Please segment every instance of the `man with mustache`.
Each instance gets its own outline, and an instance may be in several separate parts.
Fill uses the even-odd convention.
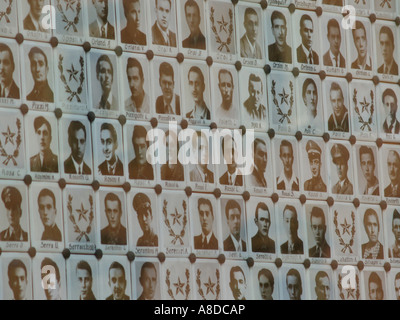
[[[43,28],[42,24],[42,20],[40,19],[42,15],[42,11],[45,4],[45,0],[27,0],[28,4],[29,4],[30,10],[26,17],[24,18],[23,22],[23,26],[24,30],[46,32],[48,33],[51,30]]]
[[[169,29],[169,25],[171,16],[171,11],[172,7],[171,0],[155,0],[156,21],[152,27],[152,41],[154,45],[157,45],[173,47],[177,47],[176,38],[176,34]]]
[[[175,85],[174,74],[174,70],[171,64],[167,62],[162,62],[159,68],[159,84],[162,91],[162,95],[157,98],[156,103],[156,113],[161,114],[165,114],[180,115],[180,97],[174,93]]]
[[[276,42],[268,46],[269,60],[275,62],[292,63],[292,56],[291,47],[287,44],[286,40],[287,34],[287,22],[284,14],[278,11],[274,11],[271,16],[272,33],[273,33]]]
[[[101,146],[105,161],[101,163],[98,167],[98,172],[102,175],[123,176],[124,173],[123,164],[116,153],[118,146],[118,142],[117,133],[114,127],[111,123],[102,123],[100,130],[100,140]]]
[[[114,26],[108,21],[109,5],[109,0],[92,0],[93,6],[96,12],[96,19],[89,26],[89,36],[91,37],[107,39],[115,39],[115,33]]]
[[[356,20],[355,25],[355,29],[352,29],[353,40],[358,53],[357,59],[351,64],[351,68],[354,69],[366,70],[371,71],[372,69],[372,60],[368,52],[368,44],[367,33],[365,27],[361,21]]]
[[[242,210],[240,204],[235,200],[230,200],[226,203],[225,212],[227,221],[230,232],[229,236],[225,240],[223,244],[224,246],[224,251],[237,252],[247,252],[246,246],[246,242],[241,239],[241,212]]]
[[[340,144],[334,144],[331,150],[331,154],[333,162],[336,165],[339,181],[333,186],[332,191],[333,194],[349,195],[353,195],[353,187],[352,183],[348,180],[348,171],[349,169],[348,162],[350,158],[350,153],[344,145]]]
[[[139,193],[134,196],[133,202],[133,207],[137,214],[137,218],[143,234],[137,241],[136,246],[139,247],[158,247],[158,237],[155,233],[152,225],[153,219],[153,215],[151,206],[151,202],[149,198],[145,193]]]
[[[96,66],[96,76],[101,88],[101,95],[100,100],[95,109],[106,110],[119,110],[118,101],[113,95],[112,91],[114,76],[114,71],[112,63],[108,55],[103,55],[99,57]]]
[[[392,89],[388,88],[383,92],[382,99],[383,106],[386,110],[387,115],[384,123],[383,124],[383,129],[384,133],[391,134],[400,134],[400,123],[397,119],[398,103],[397,95]]]
[[[383,245],[379,241],[380,224],[379,222],[378,213],[373,209],[367,209],[364,215],[363,224],[369,240],[368,242],[362,245],[362,255],[363,259],[384,259],[383,249],[384,251]]]
[[[130,300],[129,296],[125,294],[127,283],[124,268],[119,262],[115,261],[109,266],[108,279],[109,277],[108,283],[110,287],[111,291],[111,295],[106,298],[106,300]]]
[[[32,172],[49,172],[54,173],[58,172],[58,158],[52,151],[50,147],[52,138],[52,129],[50,123],[42,115],[34,119],[34,128],[39,147],[39,153],[36,155],[30,158],[30,167]]]
[[[363,195],[369,195],[378,196],[380,195],[379,186],[379,181],[375,175],[375,157],[372,148],[365,146],[361,146],[359,150],[360,162],[361,169],[363,173],[366,183],[365,190],[363,191]]]
[[[153,262],[146,262],[142,265],[140,274],[139,281],[143,289],[142,293],[137,300],[155,300],[155,296],[157,284],[157,281],[158,277],[156,268]]]
[[[15,70],[15,64],[13,54],[9,46],[3,43],[0,43],[0,98],[20,99],[20,90],[19,88],[13,79],[13,75]]]
[[[108,193],[105,197],[104,201],[105,211],[106,217],[108,222],[108,226],[101,230],[101,244],[106,245],[127,245],[127,237],[126,228],[122,225],[121,221],[122,213],[123,215],[121,201],[118,196],[114,193]]]
[[[147,131],[143,126],[137,125],[134,128],[132,136],[132,143],[134,150],[135,154],[135,158],[128,164],[129,175],[129,179],[142,180],[154,180],[154,176],[153,167],[147,160],[147,152],[149,145],[149,143],[146,138],[147,136]]]
[[[312,65],[319,65],[319,58],[317,53],[312,49],[313,42],[314,24],[312,18],[306,14],[301,17],[300,22],[300,34],[302,39],[302,43],[297,49],[297,59],[299,63],[304,63]]]
[[[304,191],[321,192],[327,192],[327,186],[323,181],[321,175],[321,165],[322,167],[321,158],[322,150],[318,144],[312,140],[309,140],[306,145],[306,150],[308,154],[310,169],[312,176],[312,178],[308,180],[304,183]]]
[[[386,187],[384,191],[384,197],[400,198],[400,156],[398,152],[394,150],[390,150],[387,157],[387,161],[388,175],[390,179],[390,184]]]
[[[202,232],[201,234],[194,237],[194,248],[197,250],[218,250],[218,241],[213,232],[214,214],[211,202],[209,199],[199,198],[198,203],[198,208],[200,224]]]
[[[243,58],[262,59],[262,51],[260,46],[257,40],[259,29],[259,18],[257,12],[252,8],[246,8],[244,15],[244,27],[246,32],[240,40],[240,49],[241,57]]]
[[[251,239],[252,245],[252,251],[254,252],[271,253],[275,253],[275,241],[269,237],[269,231],[271,224],[271,217],[269,209],[266,203],[260,201],[256,208],[254,221],[258,228],[257,234]]]
[[[130,44],[141,45],[146,45],[147,43],[146,34],[145,34],[139,30],[141,22],[141,0],[123,0],[123,4],[124,14],[127,21],[126,27],[121,31],[121,42]],[[143,1],[144,4],[146,0]]]
[[[34,86],[31,92],[26,97],[28,101],[54,102],[54,96],[53,92],[50,87],[48,81],[48,75],[49,71],[48,60],[46,55],[43,50],[37,47],[33,47],[30,51],[28,55],[30,61],[30,65],[32,77],[34,82]]]
[[[57,212],[55,194],[50,190],[46,188],[41,190],[38,196],[37,202],[38,204],[38,208],[40,219],[43,225],[44,229],[41,239],[43,241],[51,241],[62,242],[62,234],[56,223],[56,218]]]

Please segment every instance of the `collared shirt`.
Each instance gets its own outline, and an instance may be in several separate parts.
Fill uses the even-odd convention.
[[[206,241],[206,244],[209,244],[210,243],[210,239],[211,239],[213,233],[211,231],[206,237],[202,231],[202,243],[204,244],[206,238],[207,243]]]
[[[126,102],[126,107],[125,105],[126,111],[141,113],[149,113],[149,108],[150,102],[149,104],[149,99],[148,95],[144,92],[142,103],[140,106],[136,104],[132,97],[132,95]]]
[[[173,96],[173,97],[170,103],[167,103],[164,98],[163,96],[163,99],[164,109],[166,114],[176,114],[175,96],[175,94],[173,94]],[[171,110],[168,109],[170,108]]]
[[[303,45],[305,44],[303,44],[301,45],[303,50],[305,54],[307,59],[307,63],[310,64],[314,64],[313,56],[313,52],[311,47],[309,51],[307,48]],[[311,62],[310,59],[310,54],[311,56]]]
[[[253,56],[255,55],[256,47],[255,45],[257,43],[255,42],[256,43],[253,45],[248,38],[247,33],[245,36],[248,42],[252,56]]]
[[[112,102],[113,102],[111,90],[108,95],[107,99],[104,103],[103,96],[102,96],[99,104],[99,108],[102,109],[111,110],[112,108]],[[105,105],[102,105],[102,101],[104,104]]]
[[[232,175],[229,171],[227,171],[228,177],[228,181],[229,185],[235,185],[236,180],[238,172],[238,171],[237,167],[235,171]]]
[[[373,186],[368,188],[368,186],[365,187],[364,195],[372,195],[375,191],[378,187],[379,189],[379,182],[377,178],[375,177],[374,183]]]
[[[156,24],[156,25],[159,30],[161,33],[165,41],[165,42],[168,46],[170,45],[169,38],[169,29],[166,30],[168,31],[164,31],[160,26],[158,22],[158,20]]]
[[[104,28],[104,37],[107,37],[108,25],[109,25],[108,21],[104,24],[102,20],[97,17],[96,20],[98,27],[98,29],[100,33],[100,38],[102,35],[102,28]]]
[[[371,71],[372,69],[372,60],[369,54],[367,54],[365,61],[365,63],[364,64],[360,64],[360,63],[359,59],[356,60],[357,66],[362,70],[366,70],[368,67]]]
[[[4,98],[8,97],[10,92],[11,86],[13,82],[14,81],[11,81],[8,86],[4,86],[0,84],[0,96]]]
[[[206,178],[205,174],[200,166],[201,165],[195,165],[195,169],[193,170],[196,170],[200,176],[201,177],[201,181],[199,182],[205,182],[205,178]]]
[[[392,68],[394,60],[395,59],[392,59],[390,64],[388,65],[387,66],[384,62],[383,68],[384,66],[383,70],[383,73],[386,74],[390,74],[390,72]]]
[[[11,226],[9,226],[9,227],[6,231],[4,238],[7,241],[23,241],[23,234],[21,226],[16,230]],[[13,235],[14,239],[10,240]]]
[[[83,174],[83,162],[82,160],[81,164],[78,164],[75,160],[73,156],[71,156],[71,158],[72,160],[77,174]]]
[[[196,119],[207,119],[207,110],[203,101],[200,106],[199,104],[198,106],[196,103],[193,109],[193,118]]]
[[[389,115],[386,119],[386,122],[388,129],[392,128],[390,133],[393,134],[395,134],[395,129],[396,131],[395,124],[397,119],[395,118],[392,123],[391,119],[392,119]]]
[[[329,54],[332,61],[334,67],[340,67],[340,60],[339,62],[340,56],[340,51],[338,55],[339,56],[335,56],[332,52],[333,51],[329,50]]]
[[[230,236],[233,242],[235,249],[235,251],[239,252],[242,251],[241,240],[240,238],[238,242],[235,237],[231,234],[230,235]]]
[[[287,180],[287,179],[283,171],[284,170],[282,170],[279,176],[277,184],[281,184],[279,183],[284,182],[285,184],[285,189],[288,190],[292,190],[292,188],[293,184],[297,184],[297,179],[294,174],[293,172],[290,180]]]
[[[339,128],[343,129],[344,127],[345,122],[348,118],[347,119],[348,114],[348,110],[346,109],[341,121],[340,124],[338,122],[336,116],[334,112],[332,114],[335,126],[335,130],[337,130]]]
[[[106,162],[107,164],[108,173],[111,175],[115,175],[116,167],[117,164],[119,159],[117,155],[115,155],[115,161],[113,165],[110,165],[109,161]]]

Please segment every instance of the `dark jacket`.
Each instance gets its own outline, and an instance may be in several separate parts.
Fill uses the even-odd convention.
[[[399,134],[400,132],[400,122],[396,119],[394,126],[395,132],[395,134]],[[386,121],[385,121],[383,125],[384,134],[385,133],[390,134],[391,132],[391,130],[389,130],[389,127]]]
[[[97,21],[93,21],[89,26],[89,36],[92,37],[97,38],[101,38],[101,32],[99,29],[99,27]],[[108,22],[107,30],[106,39],[115,39],[115,30],[113,26]]]
[[[165,114],[165,108],[163,98],[163,96],[159,96],[156,101],[156,113],[161,114]],[[175,109],[176,115],[181,115],[180,108],[180,97],[177,95],[175,95]]]
[[[399,73],[398,65],[394,60],[391,68],[389,71],[389,74],[392,75],[398,75]],[[383,74],[384,72],[384,63],[382,66],[378,68],[378,73]]]
[[[7,97],[6,98],[16,99],[20,99],[20,90],[19,88],[14,81],[13,81],[10,87],[9,93]]]
[[[77,174],[76,169],[73,162],[72,157],[71,155],[70,157],[65,160],[64,165],[64,172],[67,174]],[[91,174],[91,170],[87,164],[85,163],[83,163],[83,170],[82,174],[85,175],[89,175]]]
[[[185,180],[184,175],[184,169],[182,164],[178,163],[171,169],[168,165],[169,164],[163,164],[161,167],[161,180],[168,181],[183,181]]]
[[[168,46],[168,45],[165,41],[163,36],[157,25],[157,23],[155,23],[152,27],[152,42],[155,46],[156,45]],[[170,30],[169,31],[169,45],[171,47],[177,47],[176,38],[176,34]]]
[[[236,251],[233,241],[230,235],[224,240],[223,244],[224,246],[224,251],[230,252],[234,251],[232,252]],[[241,239],[241,244],[242,250],[243,252],[247,251],[246,246],[246,242],[242,240]]]
[[[133,29],[128,26],[130,25],[127,25],[121,32],[121,42],[123,43],[139,45],[143,45],[143,46],[147,45],[147,41],[146,36],[144,33],[137,29],[135,30],[137,31],[133,32]]]
[[[319,252],[317,252],[317,246],[315,246],[309,249],[309,257],[319,258],[330,258],[331,256],[331,250],[329,245],[325,242],[321,249],[322,252],[321,257],[319,256]]]
[[[125,294],[124,295],[122,299],[123,300],[130,300],[130,297]],[[106,298],[106,300],[114,300],[113,295],[112,293],[111,295]]]
[[[291,64],[292,62],[292,56],[291,47],[286,44],[285,48],[283,52],[280,51],[277,44],[275,43],[273,44],[268,46],[269,60],[269,61],[278,62],[288,63]]]
[[[269,237],[265,237],[260,234],[260,232],[256,232],[258,233],[251,239],[252,243],[252,251],[254,252],[267,253],[275,253],[275,244],[274,240],[270,239]]]
[[[333,66],[333,62],[330,56],[329,50],[328,50],[323,57],[323,62],[324,66]],[[346,63],[345,59],[341,53],[339,53],[339,66],[340,68],[344,68],[346,67]]]
[[[391,184],[385,188],[384,192],[384,196],[387,197],[400,198],[400,185],[399,185],[395,194],[393,193],[393,189]]]
[[[117,236],[116,239],[111,238],[111,233],[112,231],[110,225],[105,228],[101,230],[101,244],[106,245],[126,245],[127,243],[127,239],[126,228],[121,225]]]
[[[318,192],[327,192],[327,187],[320,176],[319,177],[314,179],[314,178],[311,179],[306,181],[304,184],[304,189],[305,191]]]
[[[21,228],[20,227],[20,232],[22,236],[22,240],[10,240],[11,234],[9,234],[9,228],[8,228],[4,230],[0,233],[0,241],[28,241],[28,233],[26,232]]]
[[[62,236],[61,232],[56,224],[51,228],[49,228],[45,227],[45,229],[42,235],[41,241],[54,241],[61,242],[62,240]]]
[[[210,239],[210,240],[204,248],[203,249],[202,238],[202,234],[199,235],[194,237],[194,248],[197,250],[218,250],[218,241],[214,234],[213,233]]]
[[[205,50],[206,48],[206,40],[203,34],[200,31],[200,33],[196,40],[190,35],[189,37],[182,41],[182,47],[185,48],[196,49]]]
[[[302,47],[302,45],[300,45],[297,49],[297,61],[300,63],[304,63],[308,64],[308,55],[307,57]],[[312,53],[314,65],[318,65],[319,63],[319,57],[317,53],[313,50]]]
[[[130,162],[128,166],[129,174],[129,179],[142,180],[154,180],[154,174],[152,165],[146,162],[146,163],[142,165],[138,163],[137,159],[135,158]]]
[[[45,172],[56,173],[59,171],[58,168],[58,158],[57,156],[53,154],[51,150],[50,150],[45,154],[43,162],[43,167],[41,166],[40,155],[41,154],[38,154],[30,158],[30,168],[32,172]]]
[[[29,101],[34,101],[47,102],[51,103],[54,102],[54,95],[47,81],[44,83],[40,83],[42,84],[35,83],[34,87],[30,93],[28,94],[27,99]]]
[[[298,238],[295,242],[294,244],[294,248],[291,254],[304,254],[303,242],[302,240]],[[288,254],[289,252],[288,245],[288,241],[286,242],[280,246],[281,252],[283,254]]]
[[[123,165],[120,159],[118,159],[116,166],[115,172],[114,176],[123,176],[124,174]],[[104,175],[111,175],[108,171],[107,161],[105,161],[99,165],[98,168],[101,174]]]
[[[226,172],[220,177],[219,181],[221,185],[229,185],[228,176],[228,172]],[[236,175],[236,177],[234,185],[237,186],[243,186],[243,176],[241,175]]]

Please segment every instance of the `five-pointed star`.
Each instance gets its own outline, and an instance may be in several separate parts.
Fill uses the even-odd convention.
[[[83,205],[83,203],[81,203],[81,208],[76,210],[76,211],[79,215],[79,217],[78,221],[80,221],[82,218],[87,221],[86,215],[88,211],[88,210],[85,209]]]
[[[76,0],[66,0],[66,10],[67,12],[69,8],[70,9],[74,12],[75,11],[73,6],[76,2]]]
[[[289,96],[290,95],[286,94],[285,90],[283,87],[283,92],[281,94],[277,94],[281,97],[281,103],[282,105],[284,101],[288,106],[288,100],[287,100]]]
[[[67,73],[68,72],[70,76],[69,77],[69,81],[70,83],[71,79],[74,79],[77,83],[78,81],[78,80],[76,76],[77,76],[78,72],[77,69],[76,71],[73,64],[71,64],[71,69],[67,69]]]
[[[225,22],[224,17],[225,16],[222,16],[222,20],[216,22],[218,23],[220,27],[220,31],[219,31],[220,33],[223,29],[227,34],[228,32],[226,28],[228,24],[228,22]]]
[[[360,103],[362,107],[362,112],[367,111],[368,111],[368,108],[370,105],[371,104],[366,101],[366,97],[364,97],[364,101]]]
[[[343,233],[341,234],[345,235],[343,234],[348,233],[349,236],[350,234],[349,228],[352,226],[347,223],[347,219],[345,217],[344,224],[341,224],[342,229],[343,227]]]
[[[173,218],[173,225],[177,224],[176,223],[180,225],[181,225],[180,220],[180,219],[182,216],[182,215],[178,213],[177,209],[175,209],[175,213],[171,214],[171,215]]]
[[[210,292],[214,295],[215,294],[214,292],[214,288],[216,284],[212,282],[210,276],[209,279],[207,283],[204,283],[204,284],[207,289],[206,295],[207,294]]]
[[[355,289],[353,289],[349,288],[351,289],[346,289],[347,293],[347,298],[348,300],[351,296],[354,300],[355,298],[354,293]]]
[[[4,132],[2,133],[5,138],[5,145],[9,144],[7,143],[9,142],[13,145],[14,145],[14,141],[15,133],[13,133],[10,131],[10,127],[8,126],[7,132]]]
[[[183,293],[181,294],[184,295],[183,288],[185,284],[186,283],[182,283],[180,279],[180,277],[178,277],[178,282],[176,283],[174,283],[174,285],[176,288],[176,296],[179,292]]]

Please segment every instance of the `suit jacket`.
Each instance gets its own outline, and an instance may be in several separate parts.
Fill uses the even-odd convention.
[[[96,300],[96,297],[94,295],[92,290],[89,290],[91,291],[87,294],[87,298],[83,300]],[[79,300],[82,300],[82,298],[80,295]]]
[[[268,237],[266,238],[259,233],[261,232],[257,232],[257,234],[253,237],[252,238],[252,250],[253,252],[266,253],[275,253],[275,241],[271,239]]]
[[[380,242],[380,246],[378,254],[376,258],[377,259],[384,259],[383,248],[383,246]],[[366,244],[362,244],[362,257],[364,257],[365,251],[367,248],[368,243],[364,243]],[[369,255],[366,259],[371,259],[373,258]]]
[[[107,110],[118,110],[119,108],[118,104],[118,100],[116,99],[114,95],[112,95],[111,104],[109,109]],[[96,106],[96,109],[102,110],[106,110],[105,105],[107,102],[107,101],[104,103],[103,104],[104,107],[102,107],[102,97],[101,97],[99,102]]]
[[[389,197],[400,198],[400,185],[399,185],[395,194],[393,194],[393,189],[391,183],[389,186],[385,188],[384,192],[384,196],[387,197]]]
[[[133,32],[133,29],[128,26],[130,25],[127,25],[121,32],[121,42],[124,43],[139,45],[143,45],[143,46],[147,45],[147,41],[146,36],[144,33],[137,29],[135,30],[137,31]]]
[[[206,49],[206,39],[202,33],[200,31],[200,33],[196,40],[191,34],[189,37],[182,41],[182,47],[185,48],[197,49],[204,50]]]
[[[156,113],[161,114],[165,114],[165,108],[163,98],[163,96],[159,96],[156,101]],[[180,97],[177,95],[175,95],[175,109],[176,115],[180,115],[181,114],[180,109]]]
[[[6,98],[16,99],[20,99],[20,90],[18,86],[16,85],[15,81],[12,81],[12,84],[11,84],[9,93],[7,97]]]
[[[41,154],[38,154],[30,158],[30,168],[32,172],[43,172],[58,173],[58,158],[57,156],[53,154],[51,150],[50,150],[45,154],[43,162],[43,167],[41,166],[40,155]]]
[[[221,185],[229,185],[228,177],[228,173],[227,171],[220,177],[219,181]],[[243,176],[241,175],[236,175],[236,177],[234,185],[237,186],[243,186]]]
[[[252,53],[250,45],[245,34],[240,40],[240,53],[242,58],[262,59],[262,51],[260,46],[256,40],[255,45],[255,51],[256,52]]]
[[[24,30],[37,31],[29,13],[28,14],[24,19],[23,22],[23,26]]]
[[[394,126],[395,130],[395,134],[399,134],[400,132],[400,122],[396,119]],[[386,120],[383,125],[383,126],[384,133],[388,133],[388,134],[392,132],[389,129],[389,125],[388,127]]]
[[[254,98],[250,97],[243,103],[243,105],[251,118],[257,120],[262,120],[266,119],[266,114],[267,110],[265,106],[262,104],[260,105],[258,111],[257,109],[254,105]]]
[[[321,249],[322,253],[321,259],[322,258],[330,258],[331,256],[331,250],[329,245],[325,242]],[[309,249],[309,257],[320,258],[319,253],[318,251],[317,253],[317,246],[315,246]]]
[[[351,64],[351,68],[354,69],[360,69],[358,63],[358,58]],[[366,66],[365,70],[371,71],[372,69],[372,60],[369,62],[371,62],[371,66]]]
[[[392,75],[398,75],[399,73],[398,65],[394,60],[391,68],[389,71],[389,74]],[[383,74],[384,72],[384,64],[381,64],[383,65],[378,68],[378,73]]]
[[[294,248],[291,254],[304,254],[303,242],[302,240],[298,238],[295,242],[294,244]],[[283,254],[289,254],[288,243],[288,241],[286,242],[280,246],[281,252]]]
[[[230,235],[224,240],[223,244],[224,248],[224,251],[230,252],[234,251],[232,252],[236,251],[235,246],[232,239]],[[241,239],[241,244],[242,250],[243,252],[247,251],[246,246],[246,242],[242,240]]]
[[[278,184],[277,185],[277,189],[280,190],[284,190],[299,191],[299,181],[297,177],[296,176],[296,181],[294,181],[291,187],[292,188],[287,188],[287,186],[285,186],[285,182],[283,181],[282,181]],[[277,179],[277,183],[279,180],[279,176]]]
[[[190,181],[193,182],[203,182],[202,180],[202,176],[197,172],[196,168],[191,171],[190,172]],[[206,183],[214,183],[214,176],[213,172],[211,172],[207,167],[205,173],[206,173],[208,178],[208,182]]]
[[[34,101],[47,102],[51,103],[54,102],[54,95],[47,81],[45,83],[41,84],[35,83],[34,87],[31,92],[27,95],[27,100],[30,101]]]
[[[163,164],[161,167],[161,180],[168,181],[184,181],[184,169],[182,164],[178,163],[171,169],[168,165],[169,164]]]
[[[297,61],[300,63],[304,63],[308,64],[308,58],[305,53],[302,47],[302,45],[300,45],[297,49]],[[319,63],[319,57],[317,53],[313,50],[312,53],[314,65],[318,65]]]
[[[61,242],[62,240],[62,235],[60,230],[56,224],[51,228],[49,228],[45,227],[45,229],[42,235],[41,240],[44,241],[54,241]]]
[[[292,63],[292,58],[291,47],[287,45],[286,46],[283,52],[284,53],[281,53],[276,43],[273,44],[268,46],[269,60],[275,62]]]
[[[208,120],[212,119],[211,118],[210,110],[209,109],[206,105],[204,101],[203,103],[203,106],[206,110],[206,118],[204,119]],[[194,119],[194,109],[192,110],[187,113],[186,114],[186,118],[190,119]]]
[[[332,191],[333,194],[352,195],[353,195],[353,186],[347,177],[343,185],[343,187],[340,187],[340,181],[339,181],[333,186]]]
[[[194,237],[194,248],[197,250],[218,250],[218,241],[214,234],[212,234],[212,235],[209,242],[207,244],[205,248],[202,248],[202,234],[199,235]]]
[[[113,245],[127,245],[127,239],[126,228],[121,225],[119,231],[118,235],[117,235],[115,243],[114,242],[112,237],[111,239],[111,233],[112,231],[110,226],[108,224],[108,226],[101,230],[101,244],[108,245],[106,244]]]
[[[267,182],[264,176],[258,172],[256,168],[255,167],[252,173],[249,177],[251,186],[267,188]],[[263,177],[264,179],[264,180],[262,179]]]
[[[141,165],[138,163],[136,158],[129,163],[128,168],[129,175],[129,179],[151,180],[155,180],[154,179],[153,167],[150,164],[146,162],[145,164]]]
[[[328,50],[323,57],[323,62],[324,66],[333,66],[333,62],[330,56],[330,51]],[[346,66],[346,64],[345,59],[341,53],[339,53],[339,67],[341,68],[345,68]]]
[[[22,240],[10,240],[11,233],[10,235],[9,232],[9,228],[8,228],[4,230],[0,233],[0,241],[28,241],[28,233],[26,232],[21,228],[20,227],[22,238]]]
[[[118,159],[116,166],[115,172],[114,176],[123,176],[124,174],[123,165],[120,159]],[[105,161],[99,165],[98,168],[99,170],[102,175],[111,175],[108,171],[107,161]]]
[[[76,169],[73,162],[72,156],[69,156],[64,162],[64,172],[67,174],[77,174]],[[83,170],[82,174],[85,175],[89,175],[91,174],[91,170],[87,164],[83,162]]]
[[[168,46],[168,45],[165,41],[163,36],[157,25],[157,23],[155,23],[152,27],[152,41],[154,45],[157,45]],[[169,46],[172,47],[177,47],[176,38],[176,34],[170,30],[169,31]]]
[[[125,294],[124,293],[122,300],[130,300],[130,297]],[[106,298],[106,300],[114,300],[113,295],[112,293],[111,295]]]
[[[101,38],[101,32],[98,25],[98,24],[96,20],[89,25],[89,36],[92,37],[97,38]],[[106,39],[115,39],[115,30],[113,26],[108,22],[107,30]]]

